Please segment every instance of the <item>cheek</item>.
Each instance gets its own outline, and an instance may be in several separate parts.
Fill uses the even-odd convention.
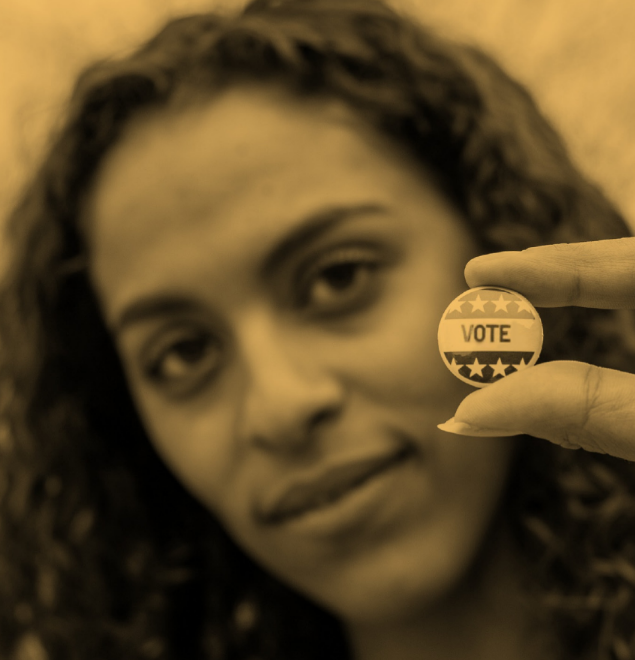
[[[214,404],[214,415],[208,414],[212,404],[206,397],[197,402],[186,405],[173,406],[158,398],[147,394],[135,396],[133,387],[133,394],[146,430],[157,453],[184,486],[197,498],[214,511],[222,495],[235,480],[240,460],[240,446],[233,441],[233,416],[229,406]]]
[[[143,407],[145,424],[156,451],[170,470],[185,488],[215,516],[231,535],[238,539],[251,529],[251,499],[254,487],[261,480],[262,463],[254,462],[245,447],[236,441],[233,409],[231,405],[217,405],[213,414],[209,414],[209,401],[200,410],[198,405],[186,410],[168,411],[165,406],[146,403]]]
[[[462,399],[475,389],[455,378],[442,362],[437,344],[437,323],[446,304],[444,300],[441,310],[427,308],[424,304],[393,320],[385,329],[386,337],[377,339],[376,358],[366,368],[363,380],[367,395],[400,418],[406,428],[421,433],[424,438],[424,452],[430,452],[430,461],[427,467],[438,515],[438,537],[430,537],[427,529],[418,542],[429,543],[429,552],[436,548],[446,552],[465,550],[464,562],[475,551],[494,511],[498,505],[516,443],[514,438],[469,438],[442,432],[435,426],[451,417]],[[415,555],[418,543],[413,546]]]
[[[397,281],[393,287],[399,294],[390,297],[374,324],[367,333],[357,338],[340,357],[342,364],[346,364],[351,379],[355,380],[356,389],[365,393],[368,398],[379,399],[395,404],[412,404],[436,408],[439,416],[438,423],[446,421],[445,414],[451,415],[462,398],[472,392],[473,388],[455,378],[445,366],[439,353],[437,337],[439,319],[448,303],[466,287],[458,279],[435,285],[427,272],[409,277],[409,282]],[[426,282],[425,286],[417,286],[421,281]]]

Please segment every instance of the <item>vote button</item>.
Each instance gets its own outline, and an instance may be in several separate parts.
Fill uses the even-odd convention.
[[[443,314],[438,328],[438,340],[441,356],[448,369],[459,379],[476,387],[483,387],[516,372],[534,365],[539,357],[543,340],[542,322],[536,310],[526,298],[517,292],[502,287],[485,286],[474,288],[464,292],[452,301]]]

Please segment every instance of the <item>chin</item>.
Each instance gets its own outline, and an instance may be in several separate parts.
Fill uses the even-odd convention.
[[[381,624],[423,617],[432,612],[444,602],[465,590],[469,574],[479,553],[478,544],[466,542],[460,545],[445,543],[439,538],[429,538],[407,547],[397,545],[386,549],[372,560],[361,561],[333,579],[332,584],[323,583],[316,599],[345,622],[353,624]]]

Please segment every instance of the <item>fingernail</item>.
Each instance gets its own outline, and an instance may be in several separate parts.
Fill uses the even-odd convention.
[[[511,431],[496,429],[489,429],[477,427],[467,423],[457,421],[453,417],[436,427],[443,431],[460,435],[479,437],[503,437],[521,435],[522,432]]]
[[[501,252],[496,252],[479,255],[471,259],[468,264],[480,263],[485,262],[493,262],[503,260],[517,255],[521,252],[517,251],[499,251]]]

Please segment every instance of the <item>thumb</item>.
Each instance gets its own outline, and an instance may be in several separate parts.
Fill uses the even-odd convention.
[[[635,375],[572,361],[556,361],[541,364],[513,374],[466,397],[458,407],[454,417],[438,428],[463,435],[496,436],[526,434],[545,439],[564,447],[608,454],[635,462]]]

